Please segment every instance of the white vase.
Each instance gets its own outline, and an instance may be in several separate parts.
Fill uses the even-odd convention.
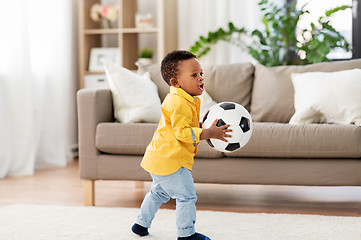
[[[139,65],[148,65],[152,64],[152,59],[150,58],[139,58],[136,63],[137,67],[139,63]]]
[[[138,58],[138,61],[136,61],[143,65],[148,65],[153,63],[153,60],[150,58]]]

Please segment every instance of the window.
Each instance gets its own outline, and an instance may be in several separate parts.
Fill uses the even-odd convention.
[[[301,34],[301,29],[309,28],[311,22],[317,23],[319,17],[324,15],[325,11],[342,5],[351,5],[353,0],[312,0],[297,0],[297,8],[299,9],[305,4],[307,4],[304,10],[307,10],[311,13],[307,14],[304,14],[300,20],[298,26],[299,32],[296,31],[297,36]],[[345,37],[348,42],[352,45],[352,9],[345,9],[347,10],[340,11],[336,13],[330,18],[330,22],[333,27]],[[330,59],[347,59],[352,58],[352,53],[346,51],[342,49],[334,49],[326,56]]]
[[[299,28],[302,29],[309,25],[310,22],[317,22],[318,16],[324,15],[325,11],[338,6],[345,5],[352,5],[353,8],[338,12],[332,17],[331,22],[332,26],[343,35],[352,47],[352,53],[339,49],[333,51],[327,56],[331,59],[338,59],[361,58],[361,25],[360,21],[361,11],[361,0],[297,0],[297,7],[300,8],[307,3],[306,9],[310,11],[310,14],[305,14],[299,22]],[[291,2],[294,0],[287,0],[287,2]]]
[[[353,0],[353,5],[352,14],[353,20],[352,24],[353,28],[352,33],[352,39],[353,53],[352,58],[361,58],[361,0]]]

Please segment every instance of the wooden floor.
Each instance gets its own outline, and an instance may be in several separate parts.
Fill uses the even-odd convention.
[[[339,216],[361,216],[361,187],[314,187],[290,186],[234,185],[200,184],[195,184],[198,197],[197,210],[207,210],[241,212],[289,213],[304,214],[315,214]],[[35,175],[29,177],[7,178],[0,180],[0,207],[11,204],[20,203],[83,206],[83,182],[79,179],[78,168],[78,161],[74,161],[65,168],[61,168],[36,171]],[[140,207],[142,201],[150,186],[148,182],[144,184],[145,188],[136,188],[134,182],[128,181],[96,181],[96,206],[107,207]],[[171,201],[161,207],[175,209],[175,202]]]

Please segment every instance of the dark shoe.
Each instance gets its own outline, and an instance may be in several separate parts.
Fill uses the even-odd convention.
[[[194,234],[188,237],[178,237],[178,240],[211,240],[210,238],[201,234],[197,233]]]
[[[135,223],[132,227],[132,231],[136,234],[140,236],[144,236],[149,235],[148,228],[146,228],[140,225]]]

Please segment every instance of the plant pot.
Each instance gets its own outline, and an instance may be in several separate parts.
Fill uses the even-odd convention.
[[[152,64],[153,62],[151,58],[139,58],[136,63],[137,66],[141,65],[143,66]]]

